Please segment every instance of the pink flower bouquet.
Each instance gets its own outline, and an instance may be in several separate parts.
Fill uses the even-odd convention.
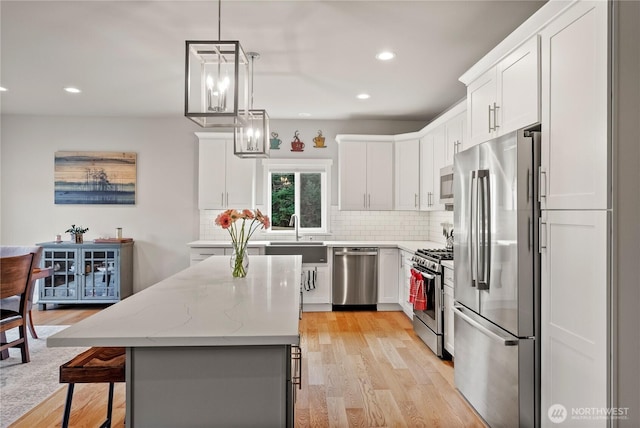
[[[218,215],[215,221],[216,225],[228,230],[232,240],[232,244],[235,258],[232,256],[233,277],[245,277],[248,264],[248,260],[246,252],[246,248],[249,240],[256,230],[262,228],[267,229],[271,226],[268,216],[264,215],[257,209],[253,211],[246,209],[241,211],[230,209]],[[242,220],[241,225],[239,220]]]

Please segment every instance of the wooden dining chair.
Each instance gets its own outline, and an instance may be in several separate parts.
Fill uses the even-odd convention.
[[[0,258],[5,257],[11,257],[30,253],[34,253],[34,257],[32,263],[32,268],[39,268],[41,259],[43,252],[43,247],[39,246],[0,246]],[[31,292],[28,296],[28,325],[31,335],[34,339],[38,338],[31,313],[33,304],[33,295],[36,291],[36,281],[38,280],[32,278]],[[6,309],[18,312],[20,307],[20,296],[12,296],[12,297],[0,299],[0,309]]]
[[[0,344],[0,352],[10,348],[18,348],[21,350],[22,362],[26,363],[30,361],[27,336],[26,332],[27,324],[28,300],[32,284],[31,277],[34,252],[20,256],[10,257],[4,257],[0,258],[0,298],[4,298],[14,296],[20,296],[20,306],[18,311],[6,309],[0,309],[0,332],[5,332],[14,328],[18,328],[18,338],[9,342]]]

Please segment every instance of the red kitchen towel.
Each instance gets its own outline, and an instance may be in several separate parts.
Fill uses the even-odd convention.
[[[424,281],[425,280],[421,279],[416,281],[417,285],[417,292],[415,297],[414,308],[416,310],[423,311],[427,309]]]
[[[410,288],[409,299],[409,303],[413,303],[415,302],[415,298],[418,290],[418,281],[422,280],[422,276],[419,272],[414,269],[411,269]]]

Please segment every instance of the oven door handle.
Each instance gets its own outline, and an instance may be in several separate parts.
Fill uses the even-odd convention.
[[[414,268],[411,269],[424,277],[430,280],[436,279],[434,274],[431,274],[420,269]]]

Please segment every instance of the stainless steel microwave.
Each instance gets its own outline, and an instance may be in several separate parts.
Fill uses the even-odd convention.
[[[440,203],[446,205],[444,206],[450,205],[452,208],[454,201],[453,187],[454,173],[454,169],[453,164],[445,167],[441,168],[440,173]]]

